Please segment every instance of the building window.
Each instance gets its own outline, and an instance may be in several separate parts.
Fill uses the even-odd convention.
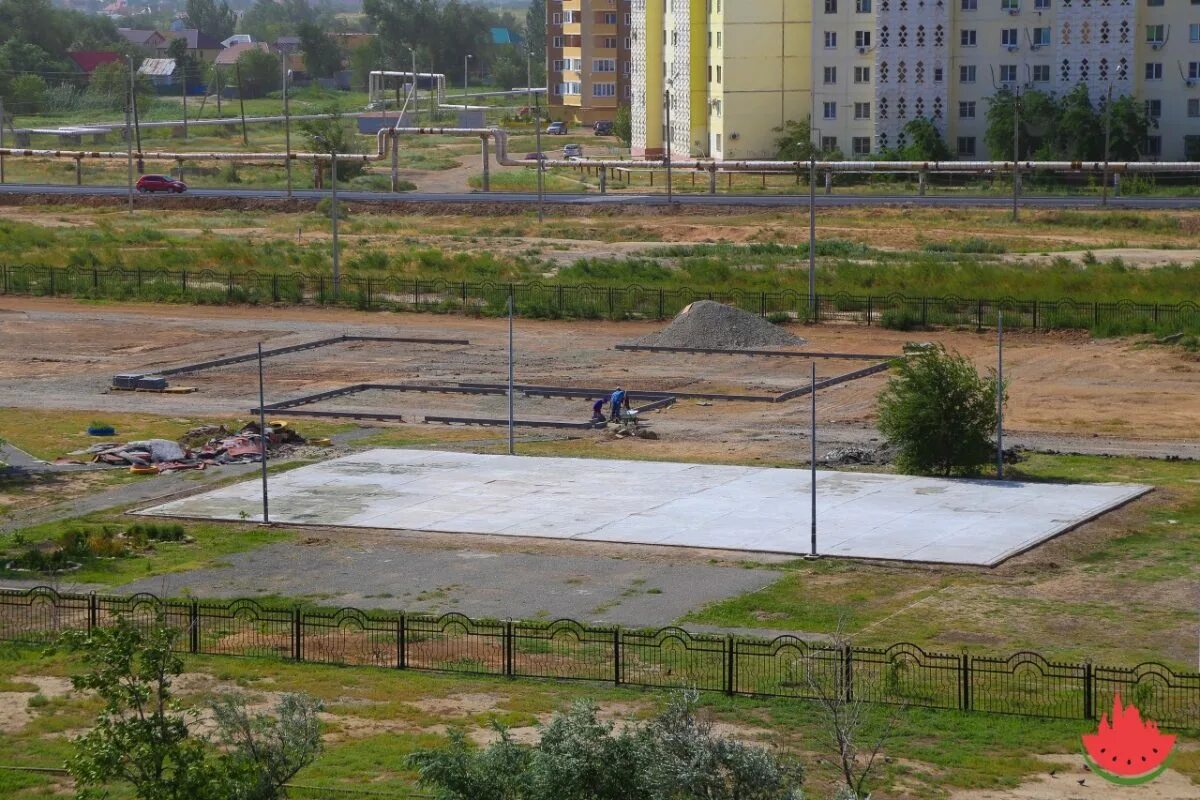
[[[1038,47],[1049,46],[1051,42],[1051,30],[1049,26],[1034,28],[1032,37],[1033,45]]]
[[[872,0],[856,0],[855,5],[855,9],[856,13],[864,14],[872,12]]]
[[[870,83],[870,67],[860,67],[856,66],[854,69],[854,83],[859,84],[866,84]]]
[[[564,37],[560,36],[554,36],[552,39],[552,49],[562,49],[564,40]]]
[[[870,110],[871,102],[854,102],[854,118],[857,120],[866,120],[871,118]]]
[[[1017,80],[1017,65],[1000,65],[1000,81],[1003,83],[1015,83]]]
[[[722,46],[722,32],[718,30],[717,35],[717,47],[719,50]]]
[[[1163,64],[1160,62],[1148,62],[1144,64],[1145,70],[1145,80],[1161,80],[1163,75]]]
[[[561,59],[557,59],[552,61],[552,71],[558,72],[562,72],[564,68],[564,61]]]
[[[871,142],[870,137],[852,137],[852,154],[858,156],[865,156],[870,154],[871,150]]]
[[[1191,118],[1200,118],[1200,98],[1190,98],[1187,102],[1187,116]]]
[[[618,40],[614,37],[603,37],[601,44],[602,49],[617,49],[618,45]]]
[[[976,114],[976,101],[959,101],[959,118],[970,119],[975,118]]]
[[[821,147],[822,151],[827,153],[836,151],[838,148],[838,140],[836,136],[821,136]]]
[[[1032,69],[1032,77],[1034,82],[1050,82],[1050,66],[1048,65],[1034,65]]]
[[[960,65],[960,83],[972,83],[976,82],[976,65]]]
[[[559,84],[557,94],[564,95],[581,95],[581,84],[578,82],[565,82]]]
[[[717,65],[716,70],[716,81],[718,84],[722,83],[723,70],[721,65]]]
[[[934,83],[939,84],[944,81],[944,68],[941,66],[935,66],[934,71]]]
[[[1034,10],[1048,10],[1051,6],[1050,0],[1034,0]]]
[[[824,31],[824,47],[827,49],[833,49],[837,47],[837,35],[836,31]]]
[[[1020,8],[1020,0],[1001,0],[1001,9],[1008,12],[1017,12]]]
[[[972,47],[976,46],[976,31],[972,29],[965,29],[960,32],[960,42],[962,47]]]
[[[825,101],[823,104],[823,118],[829,120],[836,119],[836,111],[837,107],[835,102]]]
[[[828,85],[836,84],[837,80],[837,68],[834,66],[825,66],[823,69],[823,82]]]
[[[1189,39],[1191,43],[1200,43],[1200,23],[1194,23],[1189,25]]]
[[[618,21],[618,15],[614,12],[604,12],[602,19],[602,24],[609,25],[617,25]]]
[[[716,99],[712,101],[713,115],[716,117],[720,117],[722,114],[722,103],[720,99]]]
[[[961,157],[974,157],[976,154],[976,142],[975,137],[965,136],[959,136],[957,139],[957,154]]]
[[[593,71],[598,72],[616,72],[616,59],[593,59]]]
[[[1200,61],[1193,61],[1188,63],[1188,80],[1200,80]]]
[[[1156,44],[1162,44],[1165,39],[1165,25],[1146,25],[1146,39],[1147,43]]]
[[[1016,48],[1019,44],[1018,29],[1012,28],[1002,29],[1002,46],[1010,48]]]
[[[722,150],[722,134],[718,133],[714,135],[714,149],[719,152]]]
[[[855,46],[859,48],[871,47],[871,31],[859,31],[855,31]]]
[[[1147,5],[1151,7],[1160,6],[1164,6],[1164,0],[1147,0]]]
[[[616,97],[616,83],[597,83],[593,85],[593,97],[601,98]]]
[[[962,11],[977,11],[977,0],[961,0],[961,7],[960,5]]]
[[[1153,158],[1159,158],[1162,154],[1162,137],[1157,135],[1147,136],[1146,145],[1146,154]]]
[[[557,26],[562,24],[562,12],[554,12],[552,15],[552,24]]]
[[[837,14],[837,0],[824,0],[824,12],[827,14]]]
[[[1162,116],[1162,102],[1158,99],[1149,99],[1145,101],[1145,109],[1146,115],[1154,119],[1156,119]]]

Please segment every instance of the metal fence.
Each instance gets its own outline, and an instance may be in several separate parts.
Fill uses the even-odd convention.
[[[180,631],[180,649],[194,654],[269,657],[319,663],[485,675],[584,681],[657,688],[689,688],[735,695],[811,698],[832,693],[879,703],[1068,719],[1093,719],[1110,706],[1117,691],[1165,728],[1200,729],[1200,673],[1178,673],[1159,663],[1144,663],[1128,669],[1053,661],[1030,651],[1003,657],[929,652],[908,642],[885,648],[831,645],[784,635],[771,640],[739,636],[693,633],[674,627],[643,631],[563,619],[551,622],[473,619],[456,613],[442,615],[372,612],[349,608],[331,611],[250,601],[165,600],[149,594],[122,596],[59,592],[43,586],[27,590],[0,589],[0,641],[42,645],[68,629],[91,630],[122,614],[145,626],[160,620]]]
[[[518,314],[537,317],[666,319],[696,300],[715,300],[759,315],[786,314],[808,321],[838,321],[898,328],[937,325],[992,327],[1002,312],[1006,327],[1034,329],[1094,329],[1106,326],[1124,332],[1200,329],[1200,304],[1191,301],[1169,304],[1128,301],[1024,300],[1008,297],[995,299],[855,295],[841,293],[819,296],[811,312],[807,294],[793,290],[761,291],[734,289],[715,291],[675,288],[546,284],[539,282],[462,282],[391,277],[342,277],[335,292],[330,276],[235,271],[0,265],[0,293],[10,294],[210,303],[251,303],[336,304],[367,310],[423,310],[502,314],[511,293]]]

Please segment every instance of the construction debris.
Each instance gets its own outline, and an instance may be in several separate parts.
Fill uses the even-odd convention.
[[[690,304],[682,310],[668,326],[661,331],[638,339],[635,344],[652,346],[698,348],[746,349],[788,345],[795,346],[805,344],[804,340],[754,314],[710,300],[701,300]]]
[[[210,466],[240,463],[261,462],[263,451],[263,438],[257,423],[250,423],[234,434],[220,426],[202,426],[188,431],[179,442],[162,439],[155,439],[125,443],[107,443],[95,445],[82,452],[93,456],[93,462],[119,466],[127,466],[140,473],[150,473],[200,469]],[[306,444],[306,440],[292,429],[285,421],[267,425],[267,450],[278,453],[280,448]]]

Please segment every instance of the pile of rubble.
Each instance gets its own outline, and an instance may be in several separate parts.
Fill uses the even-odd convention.
[[[124,443],[107,443],[95,445],[79,454],[92,455],[92,462],[119,466],[127,466],[136,471],[165,472],[196,469],[201,470],[211,466],[242,463],[261,462],[263,458],[263,436],[257,423],[250,423],[235,433],[227,430],[222,426],[202,426],[188,431],[178,442],[162,439],[154,439]],[[280,448],[306,444],[306,440],[285,423],[272,423],[267,426],[266,443],[268,452],[278,453]]]
[[[638,339],[635,344],[650,346],[725,349],[751,349],[804,344],[804,340],[758,316],[734,307],[707,300],[700,300],[690,304],[682,310],[668,326],[661,331]]]

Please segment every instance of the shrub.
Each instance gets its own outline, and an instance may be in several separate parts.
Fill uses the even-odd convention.
[[[991,436],[997,425],[997,379],[982,377],[966,357],[937,346],[900,361],[879,401],[879,428],[890,444],[898,448],[897,465],[902,472],[922,474],[977,474],[981,466],[990,460],[994,452]]]

